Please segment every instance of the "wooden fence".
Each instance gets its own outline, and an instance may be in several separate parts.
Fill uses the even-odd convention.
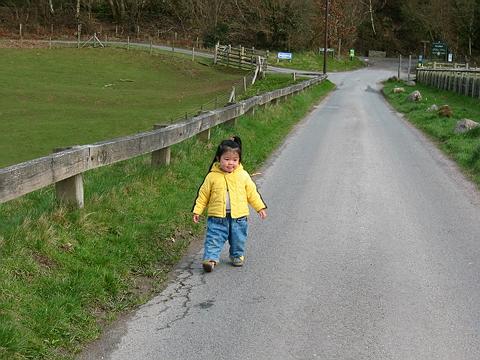
[[[84,203],[82,174],[89,170],[108,165],[151,152],[153,166],[166,165],[170,163],[170,146],[197,135],[201,139],[205,140],[210,138],[210,129],[222,123],[235,124],[237,118],[250,111],[254,111],[255,107],[279,100],[323,81],[327,76],[319,76],[291,86],[256,96],[229,106],[204,113],[183,122],[167,125],[158,125],[151,131],[88,145],[76,146],[56,152],[48,156],[0,169],[0,204],[55,183],[57,199],[63,202],[71,203],[79,207],[83,207]]]
[[[432,69],[463,69],[468,70],[469,68],[469,64],[467,63],[457,63],[449,62],[445,63],[441,62],[428,62],[423,65],[423,68]]]
[[[416,77],[417,82],[442,89],[455,92],[459,94],[476,98],[480,98],[480,70],[464,69],[440,69],[431,67],[433,68],[417,68]]]
[[[260,66],[260,72],[266,71],[267,67],[268,51],[261,51],[250,48],[240,47],[236,48],[229,45],[222,45],[218,44],[215,46],[214,59],[214,64],[221,64],[226,66],[230,66],[242,69],[250,70],[254,69],[258,66]]]

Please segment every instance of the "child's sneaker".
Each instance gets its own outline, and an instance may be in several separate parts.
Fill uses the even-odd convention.
[[[216,262],[212,260],[207,260],[203,261],[202,265],[205,272],[212,272],[216,264]]]
[[[231,262],[233,266],[240,267],[244,265],[244,256],[239,256],[241,257],[231,257]]]

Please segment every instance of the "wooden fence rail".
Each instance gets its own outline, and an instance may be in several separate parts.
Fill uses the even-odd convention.
[[[222,123],[234,122],[237,118],[258,106],[267,104],[303,90],[324,80],[327,76],[319,76],[291,86],[256,96],[229,106],[204,113],[183,122],[167,125],[156,126],[154,130],[133,135],[87,145],[77,146],[54,153],[48,156],[0,169],[0,204],[55,183],[57,198],[62,201],[72,203],[79,207],[83,207],[83,183],[82,174],[89,170],[108,165],[148,153],[152,153],[152,165],[168,164],[170,159],[170,146],[197,135],[202,140],[210,139],[210,129]]]
[[[449,63],[437,62],[433,61],[435,62],[426,62],[423,66],[427,68],[440,69],[469,69],[469,64],[467,63],[452,63],[454,62]]]
[[[480,98],[480,70],[464,69],[449,69],[417,68],[416,78],[418,82],[444,90],[455,92],[459,94],[476,98]]]

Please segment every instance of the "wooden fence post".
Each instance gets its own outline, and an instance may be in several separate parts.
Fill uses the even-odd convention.
[[[234,127],[237,125],[237,118],[234,118],[225,122],[224,123],[225,127],[233,128]]]
[[[411,64],[412,62],[412,55],[409,55],[408,69],[407,80],[408,81],[410,81]]]
[[[218,55],[219,43],[215,44],[214,60],[214,64],[217,64],[218,59]]]
[[[231,49],[231,45],[228,45],[227,58],[227,67],[230,66],[230,59]]]
[[[210,129],[208,129],[206,130],[201,132],[197,134],[197,137],[200,141],[204,142],[208,142],[209,141],[211,137],[211,133]]]
[[[239,50],[239,52],[240,68],[242,68],[243,59],[244,55],[244,48],[242,45]]]
[[[81,36],[81,29],[82,25],[80,24],[78,24],[77,29],[77,48],[80,48]]]
[[[400,80],[401,73],[401,69],[402,57],[403,56],[399,55],[398,71],[398,76],[396,77]]]
[[[56,195],[57,200],[63,203],[73,205],[79,208],[84,208],[84,197],[83,180],[83,176],[81,173],[65,179],[55,183],[55,187]],[[52,151],[55,153],[62,152],[62,151],[71,149],[74,147],[68,147],[64,148],[57,148]]]
[[[152,152],[151,155],[151,166],[156,167],[164,165],[168,165],[170,164],[171,156],[171,149],[170,147],[166,147]],[[154,130],[161,129],[162,129],[170,125],[171,124],[155,124],[154,126]]]
[[[235,103],[236,93],[236,89],[234,85],[232,88],[232,90],[229,98],[229,102],[230,104]]]

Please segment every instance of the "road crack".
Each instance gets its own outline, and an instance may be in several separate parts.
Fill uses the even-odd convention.
[[[189,315],[191,308],[191,292],[198,287],[206,284],[203,276],[200,277],[200,282],[196,285],[192,280],[195,274],[193,270],[193,265],[198,261],[195,259],[190,261],[185,271],[178,275],[175,282],[165,290],[157,304],[164,304],[165,308],[157,314],[168,317],[169,310],[174,311],[177,309],[182,309],[182,311],[171,319],[163,326],[156,328],[157,332],[171,328],[174,323],[184,320]]]

